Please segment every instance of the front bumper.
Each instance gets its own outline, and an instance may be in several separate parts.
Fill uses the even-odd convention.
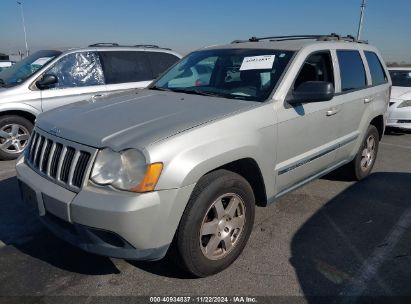
[[[390,108],[389,106],[388,112],[387,127],[391,127],[411,130],[411,107],[406,107],[398,108],[398,107],[403,101],[404,100],[392,99],[390,101]]]
[[[181,188],[140,194],[118,191],[86,185],[78,194],[58,185],[41,176],[26,165],[22,156],[16,166],[17,176],[23,195],[31,197],[43,223],[57,236],[78,247],[90,252],[106,256],[129,259],[142,260],[159,260],[165,255],[172,240],[182,214],[195,184]]]

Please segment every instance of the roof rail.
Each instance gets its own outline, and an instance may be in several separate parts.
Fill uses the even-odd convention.
[[[140,45],[134,45],[134,47],[148,48],[152,48],[166,50],[172,50],[171,48],[159,47],[161,46],[146,44],[148,45],[142,44]]]
[[[139,45],[134,45],[134,47],[150,48],[161,48],[157,45],[143,44],[137,44]]]
[[[89,47],[127,47],[146,48],[151,48],[167,50],[171,50],[170,48],[166,48],[160,47],[156,45],[147,44],[129,45],[120,45],[117,43],[97,43],[89,45]]]
[[[356,40],[353,36],[349,35],[344,37],[335,33],[332,33],[327,35],[288,35],[282,36],[260,37],[252,37],[247,40],[235,40],[230,43],[235,44],[235,43],[254,42],[258,42],[262,40],[277,41],[301,40],[305,39],[321,41],[344,41],[348,42],[369,43],[366,41],[360,40]]]
[[[119,44],[117,43],[97,43],[89,45],[89,47],[97,47],[112,46],[119,46]]]

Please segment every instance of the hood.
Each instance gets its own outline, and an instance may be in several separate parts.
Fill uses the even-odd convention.
[[[48,133],[53,129],[63,138],[98,148],[110,147],[116,150],[135,147],[144,147],[154,142],[171,136],[189,129],[243,109],[255,106],[260,103],[220,98],[150,90],[137,90],[135,91],[111,94],[104,98],[98,99],[93,102],[89,101],[79,102],[38,115],[37,126]]]
[[[392,86],[391,94],[391,98],[396,99],[402,99],[402,97],[406,97],[402,95],[404,95],[408,93],[411,93],[411,87],[406,87]]]

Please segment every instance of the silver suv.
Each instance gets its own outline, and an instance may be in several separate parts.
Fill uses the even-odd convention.
[[[53,50],[44,50],[35,53],[0,73],[0,159],[13,159],[18,157],[26,146],[33,127],[35,117],[40,113],[67,104],[87,99],[100,97],[111,91],[138,88],[144,88],[153,80],[181,58],[180,54],[152,45],[139,45],[131,47],[124,47],[116,44],[98,43],[85,48],[68,50],[64,52]]]
[[[159,260],[168,252],[178,258],[183,267],[196,276],[207,276],[218,272],[229,266],[240,254],[246,244],[253,226],[255,205],[267,206],[285,194],[345,164],[353,179],[359,180],[367,176],[373,167],[384,128],[391,83],[388,72],[377,50],[368,44],[355,41],[349,37],[332,36],[317,36],[253,38],[227,45],[202,49],[188,55],[172,67],[146,90],[112,94],[92,102],[85,101],[41,114],[38,118],[32,140],[17,164],[17,174],[24,199],[37,209],[41,219],[56,235],[87,251],[113,257],[142,260]],[[199,80],[193,70],[200,66],[210,72]],[[175,81],[185,77],[184,82]]]

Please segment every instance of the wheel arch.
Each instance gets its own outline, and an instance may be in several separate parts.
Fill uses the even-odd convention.
[[[261,172],[260,168],[256,161],[252,158],[248,157],[249,158],[244,158],[228,163],[211,171],[215,171],[220,169],[224,169],[238,174],[248,181],[252,188],[255,196],[256,204],[260,206],[267,206],[267,197],[264,179]]]
[[[384,122],[384,118],[383,115],[380,115],[375,117],[371,120],[370,125],[376,126],[375,127],[377,128],[379,135],[379,140],[381,140],[384,133],[385,126]]]

